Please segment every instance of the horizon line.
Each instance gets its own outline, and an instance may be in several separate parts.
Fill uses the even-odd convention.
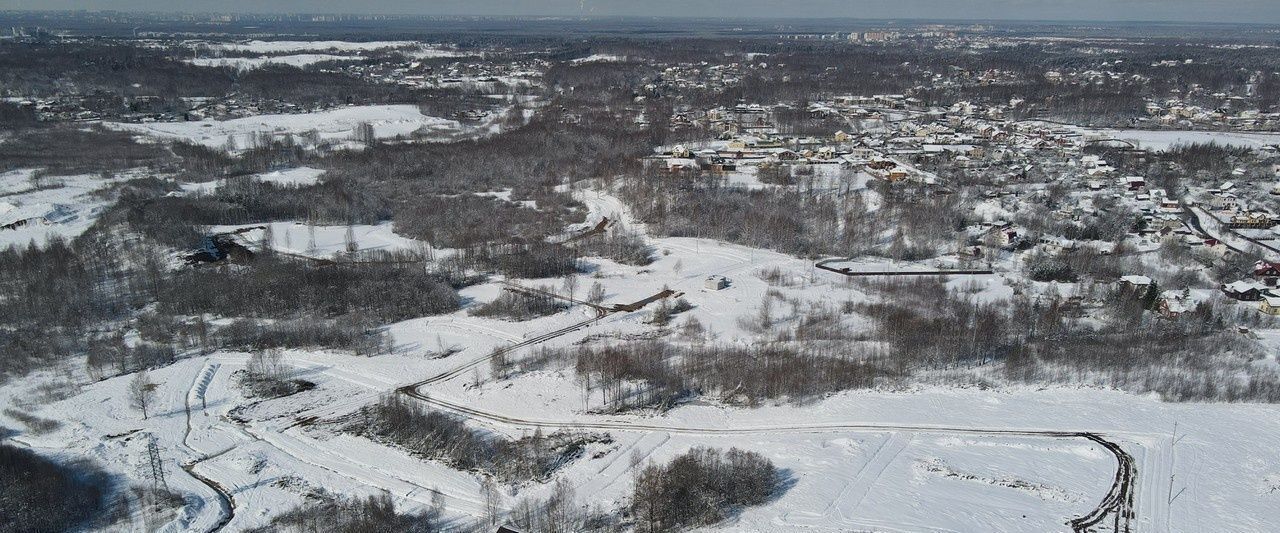
[[[710,20],[727,22],[810,21],[864,21],[887,22],[986,24],[1017,23],[1034,23],[1056,25],[1094,24],[1107,25],[1130,24],[1148,24],[1206,26],[1235,26],[1280,27],[1280,22],[1257,22],[1222,20],[1146,19],[1117,18],[1111,19],[1007,18],[946,18],[906,17],[866,18],[848,15],[824,17],[812,16],[708,16],[596,14],[441,14],[394,12],[284,11],[202,11],[123,9],[37,9],[0,9],[0,16],[11,14],[86,14],[119,13],[139,15],[282,16],[321,16],[467,19],[543,19],[566,20]]]

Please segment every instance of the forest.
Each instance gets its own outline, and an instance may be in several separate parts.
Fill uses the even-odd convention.
[[[110,513],[103,512],[108,508],[107,488],[112,482],[107,474],[95,466],[82,462],[68,465],[58,464],[27,449],[7,444],[0,444],[0,487],[0,530],[18,533],[38,533],[52,531],[67,531],[105,526],[110,520]]]

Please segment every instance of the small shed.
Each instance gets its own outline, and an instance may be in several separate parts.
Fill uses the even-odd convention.
[[[711,290],[721,290],[727,288],[729,285],[729,281],[726,277],[718,275],[713,275],[707,277],[704,281],[704,288]]]

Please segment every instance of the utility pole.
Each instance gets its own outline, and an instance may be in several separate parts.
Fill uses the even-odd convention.
[[[1176,475],[1171,473],[1169,483],[1167,499],[1167,502],[1170,506],[1186,489],[1185,485],[1175,494],[1173,489]],[[1178,422],[1175,421],[1173,432],[1173,438],[1171,446],[1174,447],[1176,452],[1176,445],[1181,441],[1183,437],[1178,435]],[[1171,456],[1171,462],[1176,459],[1176,453],[1172,453]],[[1173,465],[1169,465],[1171,470]]]
[[[161,459],[158,446],[154,435],[149,436],[147,451],[151,470],[150,474],[152,479],[153,489],[169,491],[166,483],[162,459]]]

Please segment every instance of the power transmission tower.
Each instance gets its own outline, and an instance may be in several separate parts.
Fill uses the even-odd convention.
[[[168,491],[167,484],[165,478],[163,464],[156,441],[155,436],[151,435],[148,442],[147,449],[151,471],[151,476],[153,484],[153,489]]]

